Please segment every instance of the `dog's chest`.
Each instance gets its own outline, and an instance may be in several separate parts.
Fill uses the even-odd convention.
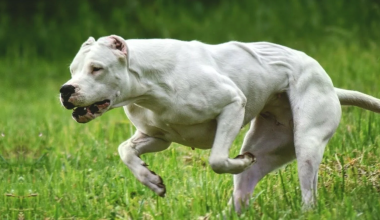
[[[128,117],[138,130],[150,136],[164,139],[170,141],[197,148],[206,149],[211,148],[214,138],[216,130],[216,121],[217,120],[213,119],[198,123],[188,123],[184,120],[180,123],[175,123],[164,120],[164,118],[149,110],[135,105],[125,106],[124,109]]]

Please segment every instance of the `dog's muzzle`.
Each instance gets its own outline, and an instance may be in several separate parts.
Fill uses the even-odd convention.
[[[99,116],[109,109],[111,102],[109,99],[107,99],[100,101],[94,102],[93,104],[86,106],[77,106],[69,101],[70,98],[73,93],[75,93],[75,87],[70,85],[65,85],[61,87],[60,92],[61,99],[63,106],[67,109],[73,109],[72,116],[77,122],[82,123],[86,123]]]

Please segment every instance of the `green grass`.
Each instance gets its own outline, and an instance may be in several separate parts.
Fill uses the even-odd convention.
[[[250,208],[239,217],[227,207],[232,191],[232,175],[216,175],[208,165],[209,151],[195,150],[175,144],[164,152],[142,155],[143,160],[164,179],[167,189],[167,196],[161,199],[137,181],[121,161],[117,153],[117,146],[134,134],[134,128],[124,114],[122,109],[116,109],[87,124],[79,124],[71,119],[71,113],[59,105],[58,88],[69,79],[68,65],[82,42],[90,35],[97,37],[108,34],[119,34],[126,38],[170,37],[188,40],[193,39],[214,43],[230,40],[251,41],[267,40],[284,44],[303,51],[317,59],[330,75],[336,87],[358,90],[379,97],[380,62],[378,37],[380,37],[379,6],[373,0],[359,0],[346,6],[343,1],[319,4],[314,1],[283,1],[262,3],[254,0],[236,4],[226,0],[207,3],[180,1],[160,1],[140,3],[131,0],[115,7],[102,20],[108,1],[99,1],[103,6],[96,8],[86,0],[71,12],[63,1],[54,6],[47,1],[41,1],[32,17],[33,28],[22,26],[29,31],[12,30],[11,16],[2,6],[8,3],[0,3],[0,42],[5,46],[0,48],[0,76],[0,219],[219,219],[223,216],[234,219],[380,219],[380,115],[352,107],[344,107],[342,120],[337,132],[328,145],[320,168],[318,206],[313,210],[304,214],[301,210],[301,200],[296,163],[292,163],[264,178],[258,185],[252,197]],[[236,140],[230,152],[230,157],[237,156],[246,127]],[[6,32],[16,40],[8,42]],[[51,7],[58,9],[55,14],[50,13]],[[68,42],[62,45],[63,37]]]

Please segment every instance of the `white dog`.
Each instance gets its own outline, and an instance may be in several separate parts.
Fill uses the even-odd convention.
[[[166,189],[160,176],[149,170],[139,156],[144,153],[163,151],[173,142],[196,148],[211,149],[209,163],[215,173],[234,173],[234,190],[233,195],[234,207],[238,213],[246,205],[257,183],[268,173],[296,158],[304,208],[310,207],[315,201],[317,186],[317,174],[326,144],[333,135],[339,123],[341,115],[341,105],[354,105],[380,113],[380,100],[358,92],[334,88],[332,81],[318,62],[301,52],[282,46],[265,42],[251,43],[230,42],[218,45],[210,45],[195,41],[187,42],[169,39],[135,40],[126,40],[114,35],[95,40],[91,37],[83,44],[70,67],[72,78],[60,88],[62,104],[68,109],[74,109],[72,116],[77,122],[85,123],[101,115],[110,109],[123,106],[126,114],[137,130],[133,137],[121,144],[118,149],[121,159],[139,181],[161,196],[165,195]],[[251,122],[250,128],[245,137],[240,155],[232,159],[228,157],[230,147],[242,127]]]

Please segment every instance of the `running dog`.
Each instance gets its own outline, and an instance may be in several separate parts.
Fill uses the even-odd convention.
[[[230,42],[217,45],[210,45],[195,41],[188,42],[170,39],[126,40],[118,36],[112,35],[95,40],[92,36],[83,44],[70,66],[72,78],[60,88],[60,99],[63,106],[68,109],[73,109],[72,117],[79,123],[86,123],[114,108],[123,107],[127,116],[137,129],[136,133],[129,139],[121,144],[118,149],[121,159],[139,181],[161,196],[165,195],[166,189],[161,177],[148,169],[146,164],[139,156],[145,153],[163,151],[173,142],[194,148],[210,149],[209,164],[216,173],[229,173],[234,175],[233,203],[237,212],[247,205],[250,197],[256,185],[265,175],[296,158],[303,205],[306,209],[315,203],[317,187],[317,175],[325,147],[339,125],[341,114],[341,105],[353,105],[380,113],[380,100],[359,92],[335,88],[330,78],[318,62],[304,53],[282,46],[265,42],[250,43]],[[240,155],[234,158],[228,157],[230,147],[242,127],[250,123],[250,128],[245,137]]]

